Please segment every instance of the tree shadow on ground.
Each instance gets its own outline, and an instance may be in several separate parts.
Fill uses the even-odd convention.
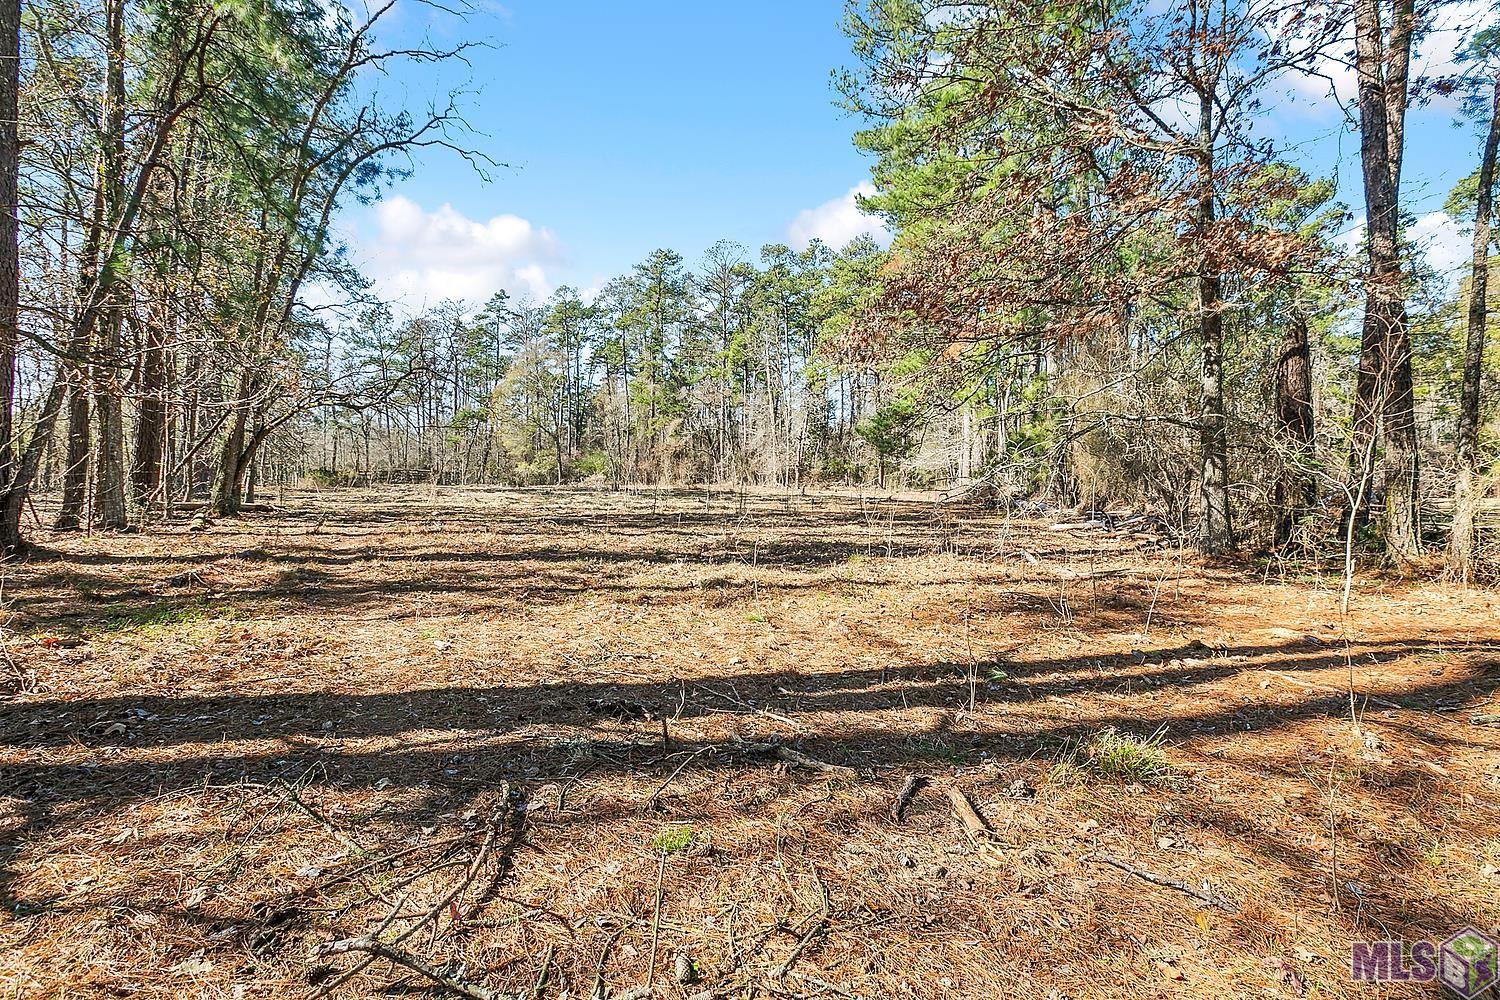
[[[653,722],[600,722],[614,704],[681,705],[678,722],[711,710],[702,700],[681,700],[682,684],[662,682],[443,689],[394,694],[123,698],[25,704],[7,709],[0,735],[10,747],[29,750],[88,746],[106,753],[83,763],[21,763],[7,768],[7,789],[22,805],[22,820],[5,832],[0,849],[11,862],[29,841],[85,815],[118,810],[156,796],[234,783],[300,782],[346,789],[407,788],[453,806],[504,781],[527,787],[605,773],[668,776],[718,768],[772,768],[780,763],[761,741],[673,739],[664,747]],[[1019,683],[983,694],[987,714],[1001,709],[996,730],[963,735],[893,729],[878,722],[881,712],[917,705],[952,705],[966,690],[952,663],[932,663],[902,671],[852,671],[814,678],[795,673],[725,675],[692,683],[691,687],[729,686],[743,704],[713,709],[756,722],[761,710],[749,702],[778,689],[793,690],[791,710],[806,718],[823,711],[859,714],[868,721],[841,725],[838,736],[812,732],[789,740],[802,753],[873,775],[980,758],[1011,765],[1055,757],[1104,728],[1145,737],[1167,731],[1180,740],[1212,733],[1265,734],[1305,720],[1347,716],[1347,693],[1302,693],[1293,703],[1217,705],[1196,711],[1138,709],[1040,725],[1026,715],[1017,729],[1005,728],[1004,707],[1065,691],[1074,696],[1112,683],[1109,677],[1073,676],[1029,684],[1026,679],[1085,666],[1077,660],[1007,663]],[[1233,654],[1261,658],[1253,664],[1198,665],[1149,671],[1142,683],[1188,688],[1246,670],[1307,671],[1343,663],[1343,653],[1267,644],[1240,648]],[[1348,918],[1361,928],[1457,926],[1467,918],[1436,900],[1403,899]],[[1497,684],[1466,679],[1423,684],[1392,697],[1415,710],[1447,700],[1479,698]],[[443,747],[349,750],[341,741],[369,737],[400,737],[420,729],[462,732],[464,740]],[[1323,860],[1308,858],[1306,847],[1273,838],[1257,827],[1253,848],[1311,880],[1322,877]],[[0,905],[34,913],[51,903],[17,895],[10,863],[0,881]],[[1198,819],[1232,837],[1247,837],[1246,816],[1201,808]],[[112,719],[155,715],[140,731],[153,729],[165,738],[157,742],[121,740]],[[173,744],[189,752],[167,759],[117,760],[107,753],[119,747],[150,750]],[[1370,663],[1400,657],[1422,644],[1402,641],[1358,649]],[[921,685],[895,698],[882,687],[896,678]],[[1403,808],[1403,783],[1394,781],[1383,791],[1394,808]],[[317,745],[264,745],[264,740],[321,739]],[[237,751],[235,741],[255,742]]]
[[[385,821],[418,832],[438,814],[465,809],[507,782],[529,791],[595,778],[668,789],[656,806],[670,819],[711,822],[710,806],[673,790],[692,779],[763,780],[787,766],[770,745],[771,732],[807,756],[859,770],[859,783],[883,789],[911,772],[960,772],[968,784],[1034,773],[1106,728],[1213,754],[1235,745],[1224,737],[1270,740],[1302,731],[1305,723],[1349,717],[1348,692],[1282,686],[1251,701],[1242,676],[1272,671],[1296,677],[1336,668],[1388,665],[1434,648],[1435,637],[1331,646],[1309,638],[1208,647],[1190,642],[1148,653],[1029,658],[925,653],[886,666],[827,671],[722,667],[699,676],[624,678],[606,649],[592,676],[392,691],[113,695],[15,700],[0,711],[3,790],[14,818],[0,834],[0,904],[19,913],[59,912],[76,903],[24,884],[37,850],[167,795],[209,800],[225,787],[356,795]],[[443,512],[413,500],[321,515],[278,511],[224,531],[241,546],[231,551],[67,556],[30,566],[26,589],[91,590],[86,607],[69,592],[28,608],[33,626],[66,627],[150,608],[191,608],[203,595],[150,589],[160,566],[203,571],[230,564],[263,574],[222,599],[243,616],[269,617],[293,602],[332,630],[363,615],[403,617],[402,596],[452,597],[454,613],[501,612],[597,592],[615,602],[715,604],[722,588],[732,600],[747,568],[782,571],[755,584],[778,597],[837,586],[874,590],[892,582],[853,567],[870,554],[996,553],[988,534],[1006,529],[998,517],[962,538],[949,537],[942,512],[927,504],[747,500],[743,517],[728,502],[698,510],[613,511],[598,516],[566,506],[608,495],[580,494],[547,511]],[[1214,796],[1165,793],[1180,820],[1217,834],[1297,896],[1322,886],[1342,892],[1319,849]],[[1445,677],[1419,676],[1382,694],[1403,710],[1381,722],[1432,760],[1469,746],[1460,728],[1431,711],[1488,696],[1497,681],[1480,670]],[[1366,936],[1451,929],[1471,919],[1448,900],[1389,879],[1337,914],[1339,925]],[[1121,584],[1117,566],[1102,565],[1074,583],[1111,582],[1078,616],[1083,629],[1138,628],[1147,609],[1201,626],[1214,619],[1203,607],[1170,607],[1140,580]],[[981,610],[1034,630],[1065,581],[1010,576],[992,566],[976,572]],[[1422,829],[1434,776],[1398,759],[1360,786],[1368,801]],[[1021,539],[1035,559],[1076,565],[1123,555],[1118,543],[1057,539],[1034,531]],[[547,819],[556,827],[639,820],[646,798],[615,795]],[[1411,871],[1413,845],[1396,834],[1372,842],[1398,873]],[[495,553],[453,544],[455,526],[499,538]],[[1258,773],[1296,778],[1298,760],[1268,756],[1253,761]],[[191,849],[197,828],[161,835],[151,847]],[[634,551],[615,550],[600,534],[655,536]],[[1296,807],[1309,829],[1327,823],[1318,801]],[[403,528],[394,544],[376,545],[363,532]],[[662,582],[662,568],[680,566],[702,579]],[[697,491],[662,494],[663,505],[701,502]],[[309,674],[309,683],[359,683],[334,673]],[[529,494],[493,490],[496,502],[535,501]],[[900,581],[901,587],[952,587],[954,580]],[[1467,650],[1494,650],[1494,637],[1474,635]],[[1471,809],[1500,811],[1492,796],[1475,796]],[[970,732],[955,726],[973,697]],[[866,650],[884,654],[886,636],[876,635]]]
[[[977,677],[979,704],[1003,708],[1065,694],[1084,696],[1091,692],[1195,687],[1246,672],[1323,670],[1343,666],[1352,658],[1362,665],[1385,663],[1432,647],[1427,640],[1400,640],[1330,648],[1314,641],[1236,646],[1212,650],[1197,642],[1151,652],[1155,665],[1142,667],[1138,657],[1126,654],[1029,660],[939,661],[835,672],[763,671],[748,669],[732,673],[656,681],[588,680],[415,689],[384,693],[340,694],[327,692],[206,695],[135,694],[50,701],[32,700],[9,707],[0,723],[0,745],[29,749],[68,747],[156,749],[191,743],[325,736],[330,727],[344,739],[400,736],[417,730],[454,729],[499,736],[523,725],[589,726],[620,711],[657,718],[689,719],[715,712],[754,715],[757,709],[777,709],[810,718],[824,712],[877,712],[898,708],[951,706],[967,699],[970,671]],[[1423,708],[1450,689],[1438,688],[1403,695],[1410,707]],[[726,688],[735,693],[728,701],[713,692]]]

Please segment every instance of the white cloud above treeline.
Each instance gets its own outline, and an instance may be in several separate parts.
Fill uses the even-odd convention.
[[[431,212],[405,196],[393,196],[377,204],[374,214],[374,237],[359,242],[365,268],[381,295],[417,309],[450,298],[479,303],[501,288],[518,297],[545,298],[553,289],[551,273],[561,257],[561,245],[550,231],[514,214],[497,215],[483,222],[471,219],[446,202]]]
[[[1472,258],[1472,237],[1460,224],[1444,211],[1435,211],[1419,217],[1407,230],[1407,238],[1423,252],[1430,267],[1448,279],[1457,281]]]
[[[1485,25],[1493,13],[1493,0],[1450,0],[1432,10],[1414,50],[1411,71],[1413,78],[1446,76],[1458,71],[1457,53],[1467,42],[1476,28]],[[1305,99],[1302,107],[1326,117],[1337,114],[1340,106],[1352,114],[1357,94],[1357,76],[1352,57],[1353,41],[1350,37],[1341,40],[1339,45],[1315,61],[1313,74],[1289,73],[1285,80],[1291,91]],[[1437,106],[1452,106],[1452,99],[1439,95],[1432,100]],[[1284,37],[1277,39],[1296,50],[1298,39]]]
[[[871,183],[863,182],[851,189],[845,194],[799,213],[789,226],[787,231],[789,242],[801,250],[818,238],[832,248],[841,249],[860,235],[870,235],[883,245],[889,243],[890,235],[882,221],[878,217],[861,211],[857,200],[859,196],[873,195],[876,191]]]

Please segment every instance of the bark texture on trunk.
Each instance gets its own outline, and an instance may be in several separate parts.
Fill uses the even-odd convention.
[[[1408,315],[1402,304],[1388,327],[1384,352],[1390,387],[1385,400],[1383,422],[1386,445],[1384,456],[1385,517],[1384,532],[1388,551],[1404,559],[1421,553],[1421,530],[1419,500],[1420,456],[1416,432],[1415,399]]]
[[[1198,418],[1200,456],[1200,504],[1199,549],[1206,554],[1222,554],[1235,548],[1229,492],[1230,473],[1228,415],[1224,384],[1222,274],[1208,247],[1217,216],[1215,201],[1214,93],[1206,88],[1199,93],[1200,109],[1197,158],[1198,184],[1197,224],[1202,256],[1198,280],[1199,303],[1200,407]]]
[[[44,400],[25,450],[15,462],[12,477],[0,492],[0,553],[11,555],[24,551],[26,546],[20,527],[22,517],[33,482],[67,393],[66,377],[60,371]]]
[[[148,507],[160,498],[163,487],[167,429],[169,414],[166,385],[168,372],[166,339],[168,332],[165,326],[153,323],[148,326],[141,365],[141,400],[135,432],[131,484],[133,496],[139,506]]]
[[[1422,544],[1419,501],[1420,455],[1416,434],[1415,403],[1410,325],[1403,294],[1394,308],[1394,316],[1388,328],[1384,363],[1390,379],[1390,390],[1386,397],[1383,416],[1387,445],[1385,454],[1386,474],[1385,536],[1390,551],[1407,559],[1420,553]],[[1391,30],[1386,44],[1385,87],[1388,162],[1395,213],[1399,213],[1399,203],[1404,155],[1404,127],[1409,95],[1410,64],[1415,24],[1414,0],[1393,0]]]
[[[1223,323],[1220,308],[1221,278],[1216,274],[1200,277],[1200,288],[1201,410],[1199,417],[1201,464],[1200,489],[1201,518],[1199,548],[1208,555],[1231,551],[1235,545],[1229,498],[1228,426],[1224,389],[1223,352]]]
[[[66,383],[59,374],[42,403],[33,433],[23,449],[15,428],[16,358],[19,336],[19,299],[20,281],[18,209],[19,197],[18,168],[19,150],[18,117],[21,7],[19,0],[0,0],[0,555],[16,555],[26,548],[20,525],[31,486],[65,396]]]
[[[99,528],[120,529],[127,527],[123,398],[122,315],[114,291],[116,261],[110,258],[101,263],[101,283],[108,281],[104,296],[98,302],[99,362],[95,367],[94,391],[98,425],[94,521]],[[101,120],[103,173],[101,179],[105,194],[105,217],[109,227],[108,245],[117,245],[125,198],[124,171],[124,114],[125,92],[123,0],[111,0],[105,7],[107,39],[105,94]]]
[[[66,385],[68,422],[63,472],[61,505],[54,526],[57,530],[77,530],[82,526],[87,498],[89,461],[91,450],[91,408],[84,369],[80,366],[70,374]],[[80,349],[76,338],[73,342],[75,352]]]
[[[14,477],[17,446],[14,423],[16,356],[19,338],[19,303],[18,154],[19,150],[18,121],[20,0],[0,0],[0,485],[8,484]]]
[[[1298,311],[1286,326],[1278,352],[1275,377],[1277,424],[1288,452],[1283,470],[1276,485],[1274,538],[1277,547],[1285,547],[1291,542],[1297,525],[1305,511],[1316,502],[1316,479],[1299,465],[1312,457],[1315,432],[1315,418],[1312,400],[1312,370],[1309,332],[1306,316]]]
[[[120,316],[115,308],[105,322],[101,354],[112,363],[108,368],[100,367],[96,383],[96,405],[98,420],[97,460],[95,466],[95,523],[97,527],[116,530],[123,529],[128,525],[125,479],[125,436],[123,406],[123,390],[118,369],[113,366],[120,360]]]
[[[1413,0],[1395,0],[1389,33],[1383,26],[1380,0],[1354,0],[1356,67],[1367,239],[1366,298],[1354,403],[1350,458],[1351,519],[1356,530],[1368,523],[1370,502],[1374,493],[1377,438],[1383,424],[1386,449],[1384,532],[1387,546],[1394,555],[1409,556],[1420,551],[1420,524],[1417,508],[1419,465],[1415,429],[1410,344],[1398,243],[1399,202],[1410,57],[1414,25]]]
[[[1500,78],[1494,84],[1491,106],[1491,117],[1482,154],[1474,225],[1472,267],[1464,356],[1463,380],[1456,435],[1456,466],[1453,521],[1446,558],[1449,571],[1466,583],[1473,577],[1476,557],[1475,515],[1478,498],[1476,483],[1479,477],[1478,437],[1487,321],[1488,278],[1497,150],[1500,146]]]
[[[247,401],[251,385],[247,377],[241,381],[239,395],[222,450],[213,506],[216,513],[226,516],[237,514],[243,503],[244,467],[242,456],[244,452],[250,405]]]

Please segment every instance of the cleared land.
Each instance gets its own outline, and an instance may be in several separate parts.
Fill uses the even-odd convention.
[[[130,536],[44,538],[51,556],[6,569],[8,693],[0,708],[0,996],[256,997],[421,995],[433,982],[383,959],[350,976],[362,953],[310,956],[319,945],[368,935],[465,987],[526,996],[622,996],[653,981],[656,996],[942,997],[1368,996],[1347,972],[1351,940],[1430,937],[1500,923],[1500,726],[1479,725],[1500,680],[1500,625],[1493,593],[1361,578],[1345,619],[1335,578],[1202,563],[1124,531],[1074,530],[927,502],[833,495],[419,489],[299,494],[198,535],[183,526]],[[971,837],[953,815],[948,787],[963,790],[992,831]],[[891,802],[912,774],[929,777],[897,823]],[[1154,884],[1102,857],[1182,885]]]

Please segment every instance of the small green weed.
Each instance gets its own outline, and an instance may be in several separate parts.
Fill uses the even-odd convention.
[[[1069,752],[1054,766],[1050,781],[1061,784],[1076,783],[1088,775],[1147,785],[1172,784],[1178,775],[1165,754],[1161,729],[1148,738],[1135,737],[1110,728],[1100,732]]]
[[[153,634],[179,628],[234,618],[234,609],[212,607],[205,604],[186,605],[162,605],[138,609],[123,609],[118,606],[106,609],[110,616],[101,628],[101,632],[119,634]]]
[[[652,846],[665,854],[679,853],[688,849],[692,844],[694,833],[693,828],[689,825],[683,825],[669,828],[662,831],[652,840]]]

